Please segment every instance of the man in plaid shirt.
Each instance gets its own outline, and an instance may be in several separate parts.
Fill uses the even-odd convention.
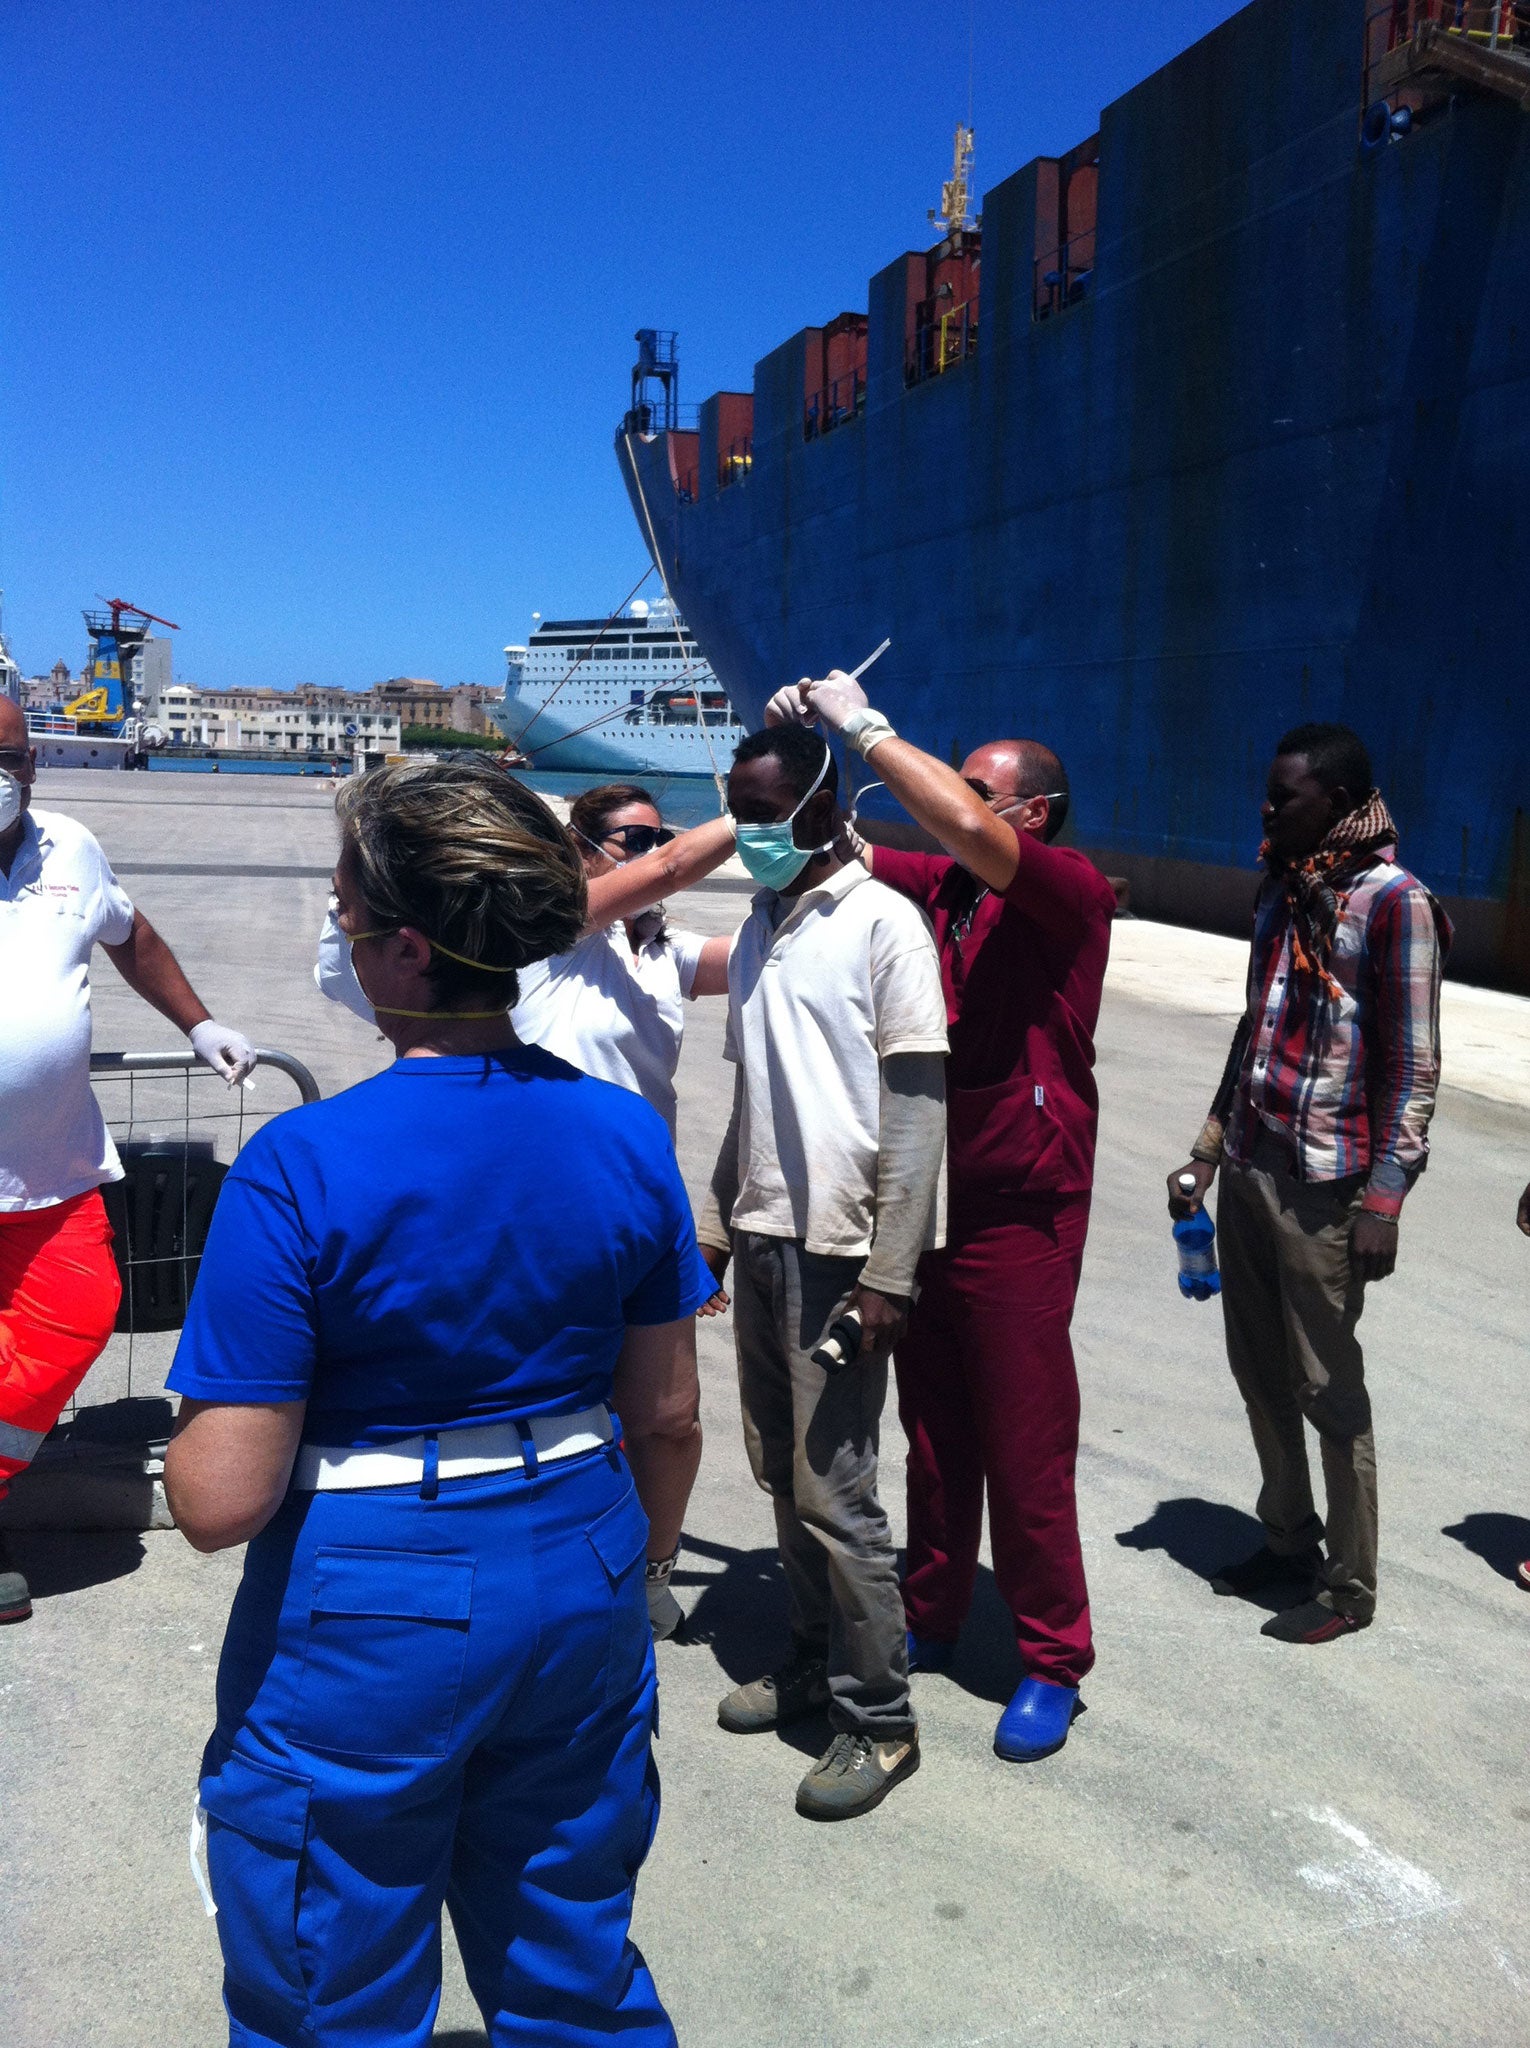
[[[1263,808],[1267,877],[1257,903],[1245,1014],[1236,1031],[1221,1086],[1188,1165],[1169,1177],[1171,1214],[1195,1214],[1221,1166],[1219,1219],[1226,1340],[1231,1368],[1245,1401],[1264,1480],[1257,1504],[1267,1543],[1211,1580],[1216,1592],[1245,1595],[1290,1586],[1299,1603],[1274,1615],[1261,1632],[1286,1642],[1321,1643],[1368,1625],[1376,1601],[1377,1507],[1374,1440],[1358,1327],[1367,1282],[1393,1273],[1402,1200],[1425,1165],[1440,1068],[1439,979],[1451,928],[1429,891],[1396,861],[1397,835],[1359,737],[1341,725],[1304,724],[1280,739]],[[1313,1505],[1303,1418],[1319,1433],[1326,1494],[1326,1530]]]

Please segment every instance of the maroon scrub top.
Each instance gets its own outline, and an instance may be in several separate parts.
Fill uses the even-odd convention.
[[[1116,904],[1111,884],[1081,852],[1044,844],[1035,833],[1020,833],[1020,863],[1008,891],[979,893],[980,885],[951,858],[873,848],[873,875],[922,905],[931,918],[940,957],[950,1033],[947,1085],[949,1190],[953,1207],[972,1196],[1051,1196],[1089,1192],[1092,1186],[1098,1107],[1093,1044]]]

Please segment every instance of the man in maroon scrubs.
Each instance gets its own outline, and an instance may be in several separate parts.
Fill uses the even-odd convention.
[[[1069,1330],[1088,1223],[1097,1121],[1093,1042],[1115,908],[1112,886],[1082,854],[1050,844],[1067,814],[1067,779],[1055,755],[1035,741],[995,741],[970,754],[959,773],[897,736],[854,681],[839,671],[776,695],[766,717],[820,720],[872,762],[873,772],[946,855],[876,844],[865,853],[875,877],[919,901],[933,921],[946,991],[951,1047],[947,1080],[949,1209],[948,1244],[921,1261],[919,1299],[895,1360],[902,1422],[909,1441],[907,1613],[911,1669],[939,1670],[949,1663],[974,1590],[986,1486],[996,1580],[1012,1615],[1025,1675],[996,1728],[995,1751],[1006,1760],[1031,1761],[1063,1747],[1094,1655],[1074,1495],[1080,1400]],[[866,839],[892,840],[898,828],[861,824]]]

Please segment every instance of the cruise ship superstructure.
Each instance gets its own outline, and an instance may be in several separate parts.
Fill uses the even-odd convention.
[[[636,601],[612,619],[539,620],[527,644],[506,647],[507,679],[504,703],[490,711],[495,723],[538,769],[610,774],[725,774],[744,729],[689,629],[668,600]]]

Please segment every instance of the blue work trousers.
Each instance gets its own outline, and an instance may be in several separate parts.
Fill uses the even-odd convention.
[[[565,2048],[613,2041],[671,2048],[676,2036],[629,1931],[634,1883],[656,1827],[655,1674],[643,1579],[647,1526],[624,1459],[614,1447],[548,1466],[441,1483],[433,1498],[416,1486],[291,1496],[250,1548],[219,1665],[217,1722],[200,1782],[233,2048],[426,2048],[441,1990],[441,1907],[449,1907],[466,1972],[493,2048]]]

